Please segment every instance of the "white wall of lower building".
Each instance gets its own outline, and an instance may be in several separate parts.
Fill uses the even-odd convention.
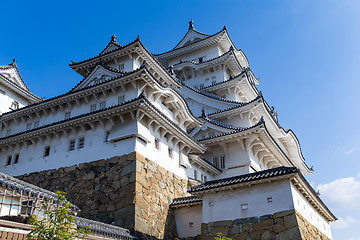
[[[272,182],[269,184],[260,184],[249,187],[239,188],[229,191],[223,191],[215,193],[209,193],[203,196],[203,211],[202,222],[205,223],[226,220],[232,220],[240,218],[244,218],[264,215],[282,211],[289,210],[294,208],[292,197],[292,194],[288,180],[281,180],[283,181]],[[246,206],[243,204],[247,204],[247,210],[242,209],[242,206]],[[268,198],[272,198],[270,203]]]
[[[19,103],[19,108],[23,107],[29,104],[29,102],[24,98],[18,94],[8,88],[4,87],[1,83],[0,86],[0,115],[6,112],[13,111],[10,108],[13,102],[16,101]]]
[[[177,231],[178,235],[179,238],[194,237],[201,234],[202,212],[202,206],[200,205],[196,205],[192,206],[187,206],[179,208],[175,208],[174,210],[176,226]]]
[[[306,220],[317,228],[323,233],[330,238],[332,238],[331,229],[330,231],[330,226],[327,220],[317,212],[314,208],[292,184],[291,185],[291,189],[293,197],[294,204],[295,210],[297,210]]]

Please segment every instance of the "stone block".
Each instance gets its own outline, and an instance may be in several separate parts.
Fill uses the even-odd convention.
[[[241,230],[240,225],[234,225],[230,227],[229,230],[229,234],[231,235],[240,234],[241,231],[239,230]]]
[[[241,227],[241,231],[248,233],[249,233],[251,228],[250,224],[245,224]]]
[[[248,235],[244,232],[242,232],[238,234],[231,235],[229,236],[233,239],[231,240],[247,240]]]
[[[71,172],[76,170],[77,166],[75,164],[74,166],[66,167],[64,170],[65,173]]]
[[[273,229],[275,233],[277,233],[284,232],[286,228],[285,227],[283,224],[276,224]]]
[[[224,226],[228,227],[232,225],[233,225],[233,221],[231,220],[227,220],[225,221],[220,221],[214,222],[212,226],[217,227]]]
[[[136,169],[135,170],[136,166],[136,162],[132,161],[134,162],[130,162],[123,167],[121,171],[120,176],[122,177],[135,171]]]
[[[261,240],[261,236],[263,231],[251,231],[249,234],[250,239],[255,240]]]
[[[273,214],[273,217],[274,219],[282,217],[289,215],[295,214],[295,210],[293,208],[292,210],[288,210],[279,212]]]
[[[292,228],[294,227],[298,227],[298,223],[297,218],[295,214],[291,215],[289,215],[284,217],[284,224],[286,229]]]
[[[283,232],[279,233],[278,238],[278,240],[300,240],[302,239],[301,236],[299,229],[297,227],[293,227],[295,228],[288,229]]]
[[[234,220],[234,224],[236,225],[241,224],[254,223],[259,222],[259,218],[257,217],[251,217],[247,218],[241,218]]]
[[[208,227],[206,223],[202,223],[201,226],[201,235],[206,235],[210,232],[208,232]]]
[[[275,233],[274,232],[270,230],[266,230],[261,236],[263,240],[270,240],[274,238],[275,237]]]
[[[259,221],[261,221],[273,218],[273,215],[271,214],[267,214],[269,215],[264,215],[259,217]]]
[[[216,226],[218,227],[212,226],[210,229],[210,234],[214,235],[215,237],[218,233],[222,233],[225,237],[228,233],[228,227],[226,226]]]
[[[274,222],[273,219],[268,219],[260,222],[254,223],[252,225],[252,229],[255,230],[264,230],[272,228],[274,226]]]

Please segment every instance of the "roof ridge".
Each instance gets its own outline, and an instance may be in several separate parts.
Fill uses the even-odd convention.
[[[183,86],[188,88],[196,92],[206,96],[209,97],[210,97],[217,100],[225,102],[237,104],[243,104],[243,102],[240,102],[226,99],[210,93],[202,91],[191,86],[190,86],[184,82],[180,82]]]
[[[263,117],[261,117],[259,121],[254,125],[247,127],[236,129],[233,131],[225,133],[223,133],[216,135],[202,138],[197,140],[198,142],[207,140],[216,138],[241,132],[249,130],[265,124]]]

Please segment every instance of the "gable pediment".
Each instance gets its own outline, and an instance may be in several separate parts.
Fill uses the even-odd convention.
[[[181,47],[186,46],[199,41],[210,36],[206,34],[198,32],[192,29],[190,29],[184,37],[174,49],[180,48]]]
[[[89,86],[96,85],[109,80],[110,79],[122,75],[122,73],[120,72],[111,71],[111,70],[104,67],[100,65],[97,65],[94,69],[87,77],[82,80],[79,85],[74,88],[73,91],[84,88]]]

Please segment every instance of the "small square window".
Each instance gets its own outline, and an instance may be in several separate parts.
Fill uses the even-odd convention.
[[[248,204],[241,204],[241,210],[247,210],[248,208]]]
[[[84,138],[80,138],[78,142],[78,149],[84,148]]]
[[[26,127],[26,130],[30,130],[32,126],[32,123],[28,123]]]
[[[125,95],[122,95],[118,97],[118,104],[121,104],[125,102]]]
[[[18,153],[15,157],[14,164],[17,164],[19,161],[19,155]]]
[[[203,61],[203,57],[200,57],[198,60],[199,63],[202,63]]]
[[[155,138],[154,143],[155,148],[159,150],[160,148],[159,143],[159,139]]]
[[[102,101],[104,102],[100,102],[100,105],[99,109],[105,109],[106,107],[106,101]]]
[[[65,119],[69,119],[71,115],[71,112],[66,112],[65,115]]]
[[[189,228],[193,228],[194,227],[194,223],[193,222],[189,222]]]
[[[75,140],[70,140],[69,143],[69,151],[71,151],[75,149]]]
[[[34,128],[38,128],[39,126],[39,121],[35,121],[34,124]]]
[[[96,104],[92,104],[91,106],[90,104],[90,112],[92,112],[96,111]]]
[[[44,151],[44,155],[42,156],[46,157],[50,155],[50,146],[46,146],[48,147],[45,147]]]
[[[272,197],[268,197],[267,200],[268,203],[272,203],[273,201]]]
[[[13,156],[8,156],[6,165],[11,165],[12,157]]]

